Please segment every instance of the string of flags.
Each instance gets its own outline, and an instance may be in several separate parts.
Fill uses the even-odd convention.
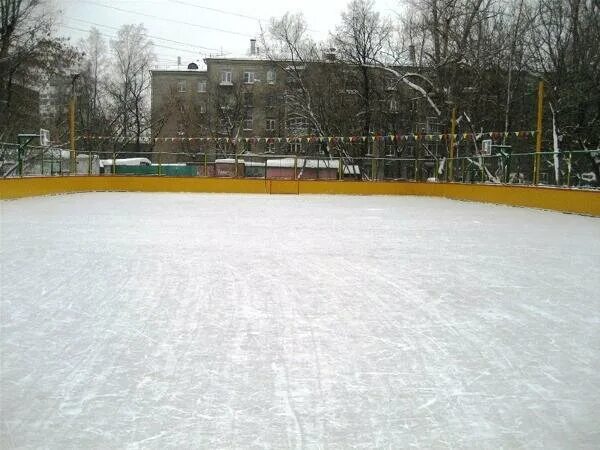
[[[454,134],[448,133],[422,134],[377,134],[370,136],[316,136],[312,135],[306,136],[274,137],[240,137],[236,138],[224,137],[159,137],[153,138],[153,142],[205,142],[228,143],[234,144],[239,143],[249,143],[253,144],[264,143],[327,143],[331,144],[346,143],[357,143],[369,141],[374,142],[426,141],[443,141],[455,139],[472,140],[474,136],[476,140],[485,139],[499,139],[514,136],[520,138],[535,137],[536,131],[524,131],[496,132],[492,131],[479,133],[458,133]],[[83,135],[80,139],[91,141],[108,141],[119,142],[132,141],[130,137],[95,136]],[[151,138],[142,138],[143,142],[149,143]]]

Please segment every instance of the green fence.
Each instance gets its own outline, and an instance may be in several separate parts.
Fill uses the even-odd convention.
[[[114,171],[115,174],[126,175],[154,175],[177,176],[197,176],[197,166],[177,166],[165,165],[157,166],[159,165],[145,166],[128,166],[116,165]],[[112,173],[112,166],[108,166],[104,173]]]

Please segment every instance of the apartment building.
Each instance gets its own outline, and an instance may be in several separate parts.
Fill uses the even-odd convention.
[[[251,40],[249,54],[238,57],[209,57],[204,60],[206,68],[201,71],[194,62],[184,70],[153,70],[152,75],[152,135],[156,138],[155,151],[163,162],[192,161],[207,154],[211,157],[234,153],[248,152],[285,154],[320,153],[328,144],[319,141],[309,142],[293,137],[319,134],[306,118],[310,115],[304,108],[307,99],[302,97],[299,79],[312,80],[317,89],[312,92],[314,102],[333,129],[361,136],[363,129],[359,127],[354,129],[335,125],[349,123],[348,117],[361,117],[360,95],[357,89],[357,71],[351,68],[342,70],[331,55],[306,67],[282,60],[275,61],[257,53],[255,40]],[[373,114],[373,122],[381,132],[398,129],[398,122],[408,109],[399,107],[398,89],[384,86],[390,82],[382,71],[380,83],[383,95],[376,98],[378,115]],[[198,138],[211,136],[225,139],[206,141]]]
[[[212,156],[242,151],[271,152],[282,151],[284,146],[277,142],[266,142],[263,138],[259,144],[253,139],[246,142],[245,138],[286,136],[284,95],[285,80],[283,74],[271,61],[257,54],[254,40],[249,54],[241,57],[211,57],[205,59],[206,69],[201,71],[195,63],[191,63],[186,70],[152,70],[152,135],[156,138],[155,149],[156,154],[160,153],[162,162],[188,161],[199,155],[208,154]],[[209,142],[187,138],[209,137],[222,137],[221,142],[213,140]]]
[[[151,105],[152,137],[158,137],[181,138],[206,135],[208,131],[207,125],[208,121],[207,116],[208,99],[207,84],[207,72],[199,70],[197,64],[191,63],[186,70],[153,70],[151,86]],[[159,157],[164,162],[174,162],[179,159],[174,153],[184,153],[194,149],[184,143],[180,142],[157,142],[154,148],[154,152],[165,153]],[[152,160],[159,160],[158,155],[153,155]]]
[[[287,128],[291,123],[285,123],[289,113],[286,107],[285,99],[286,87],[286,75],[276,63],[252,53],[248,58],[206,58],[212,119],[216,122],[211,126],[215,135],[229,138],[280,137],[287,136],[294,131]],[[243,142],[246,151],[276,152],[286,150],[280,142]]]

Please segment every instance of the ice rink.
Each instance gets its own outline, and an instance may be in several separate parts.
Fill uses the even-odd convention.
[[[527,209],[415,197],[282,196],[253,195],[93,193],[1,201],[1,448],[493,448],[598,448],[600,444],[600,219]]]

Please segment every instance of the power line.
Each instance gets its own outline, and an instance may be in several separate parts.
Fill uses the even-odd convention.
[[[176,56],[181,56],[176,54],[154,53],[156,58],[154,62],[156,66],[174,66],[175,64]],[[194,52],[187,50],[179,49],[175,49],[176,51],[190,53],[198,57],[200,57],[194,61],[200,61],[202,58],[202,56],[208,56],[207,54],[203,54],[198,52]],[[65,24],[64,28],[67,28],[84,33],[88,33],[90,31],[79,28],[67,26]],[[105,33],[99,32],[99,34],[106,38],[116,39],[118,37]],[[110,47],[107,49],[110,53],[115,54],[114,50]],[[171,47],[166,47],[167,49],[171,49]],[[165,47],[164,45],[159,47]]]
[[[114,6],[107,5],[93,1],[85,0],[80,0],[81,2],[113,10],[119,11],[136,15],[169,22],[174,23],[181,24],[194,27],[218,32],[235,35],[242,36],[248,38],[254,37],[253,36],[233,31],[212,27],[201,25],[194,23],[167,18],[141,12],[137,11],[129,10],[121,8]]]
[[[156,44],[153,43],[153,46],[177,51],[181,52],[192,53],[190,54],[200,55],[201,53],[197,51],[183,49]],[[87,33],[90,31],[85,29],[70,26],[66,25],[61,26],[68,29],[82,32]],[[118,37],[116,36],[100,32],[98,33],[105,37],[112,39],[118,39]]]
[[[253,16],[246,15],[216,8],[210,7],[202,6],[192,3],[180,0],[168,0],[172,2],[201,9],[206,10],[223,14],[238,17],[256,21],[260,21],[260,18]]]
[[[184,45],[201,49],[213,51],[220,51],[220,49],[207,47],[202,46],[185,42],[173,40],[152,35],[146,34],[147,37],[154,39],[172,43]],[[84,23],[100,27],[116,30],[118,31],[121,28],[97,23],[77,18],[69,17],[65,17],[66,19]]]
[[[178,0],[168,0],[168,1],[192,7],[209,11],[216,12],[221,14],[233,16],[255,21],[260,23],[262,19],[256,16],[247,15],[234,12],[212,7],[208,7],[195,4],[188,1]],[[308,31],[313,32],[319,32],[321,31],[311,28],[307,28]]]

